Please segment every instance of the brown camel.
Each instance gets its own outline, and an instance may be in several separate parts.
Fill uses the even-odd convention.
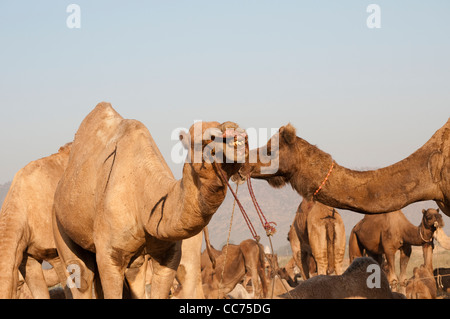
[[[361,257],[355,259],[345,271],[342,275],[319,275],[299,283],[299,285],[289,292],[279,296],[282,298],[291,299],[333,299],[356,298],[379,299],[396,299],[405,298],[402,294],[391,292],[386,276],[381,270],[378,277],[379,287],[373,287],[367,283],[372,281],[373,274],[370,267],[372,266],[379,267],[375,260],[369,257]]]
[[[433,274],[427,266],[422,265],[419,267],[415,267],[413,271],[413,277],[408,280],[406,287],[406,299],[436,299],[437,295],[437,290]]]
[[[338,275],[342,274],[342,267],[345,250],[345,230],[343,221],[339,213],[334,209],[318,202],[310,201],[303,199],[297,210],[297,212],[288,235],[293,255],[301,274],[304,279],[308,279],[313,272],[317,269],[317,274],[322,275],[335,273]],[[311,262],[310,258],[312,258],[313,268],[310,267]]]
[[[95,108],[82,122],[75,136],[67,168],[59,183],[55,194],[54,213],[54,230],[57,249],[65,265],[74,265],[80,278],[78,287],[71,288],[75,298],[91,298],[94,278],[96,290],[100,285],[95,275],[98,271],[105,298],[121,298],[125,268],[140,268],[144,262],[143,254],[151,255],[153,270],[151,298],[167,298],[181,258],[181,241],[197,234],[206,226],[226,196],[227,186],[224,181],[237,172],[248,153],[247,134],[234,123],[197,122],[190,128],[189,133],[181,132],[180,139],[188,154],[183,169],[183,178],[177,181],[174,177],[148,130],[141,122],[122,118],[109,103],[98,103]],[[131,282],[127,279],[134,296],[144,296],[144,285],[141,280]]]
[[[30,163],[17,172],[2,206],[0,214],[0,298],[17,298],[17,293],[19,268],[34,298],[50,298],[41,265],[44,260],[48,261],[56,270],[58,267],[61,278],[64,282],[64,272],[57,253],[52,231],[52,207],[55,190],[67,164],[71,147],[70,143],[61,147],[57,153]]]
[[[381,264],[382,254],[385,254],[387,262],[387,277],[394,292],[397,288],[398,279],[395,272],[395,252],[400,249],[400,276],[399,283],[403,288],[406,282],[406,269],[411,253],[411,246],[423,246],[425,264],[432,272],[432,243],[434,231],[439,227],[443,227],[443,223],[442,216],[438,213],[439,209],[424,209],[422,221],[419,226],[414,226],[405,216],[401,211],[397,211],[385,214],[377,215],[367,215],[354,226],[350,235],[349,242],[349,255],[350,261],[357,257],[362,256],[363,250]]]
[[[450,217],[450,118],[445,125],[435,132],[428,142],[411,155],[403,160],[390,166],[376,170],[368,171],[356,171],[348,169],[337,164],[330,155],[304,140],[296,136],[296,130],[291,124],[281,127],[277,133],[271,137],[266,146],[250,151],[249,162],[240,170],[240,175],[246,177],[250,172],[252,178],[265,179],[274,187],[280,187],[288,183],[304,198],[318,201],[331,207],[350,210],[362,213],[383,213],[398,210],[414,202],[429,200],[434,200],[444,213]]]
[[[202,272],[202,277],[204,294],[207,299],[221,299],[234,289],[236,285],[242,281],[247,274],[251,277],[254,295],[257,298],[265,298],[267,294],[267,285],[264,268],[265,261],[264,250],[263,246],[251,239],[244,240],[238,245],[230,244],[223,247],[221,251],[216,250],[210,243],[206,228],[205,236],[206,248],[211,262],[206,265]]]

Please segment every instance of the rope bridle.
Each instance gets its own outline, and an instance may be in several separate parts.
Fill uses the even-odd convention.
[[[269,241],[272,254],[273,256],[274,252],[273,245],[270,237],[275,234],[276,230],[273,225],[277,226],[275,222],[268,222],[257,201],[253,189],[251,182],[250,174],[247,178],[247,183],[249,192],[253,203],[263,228],[264,228]],[[227,185],[232,194],[234,198],[233,208],[232,215],[234,214],[235,203],[237,203],[239,208],[246,223],[254,239],[259,243],[260,239],[249,217],[244,208],[238,199],[237,194],[238,186],[236,186],[236,192],[234,192],[230,184],[220,168],[216,166],[216,160],[213,163],[217,172],[224,185]],[[221,278],[219,286],[219,294],[220,294],[225,266],[226,260],[226,254],[225,256]],[[232,219],[231,218],[229,231],[227,241],[227,254],[228,250],[228,245],[231,228]],[[272,299],[273,297],[275,280],[274,276],[272,286]],[[266,258],[272,266],[274,268],[271,260],[270,260],[265,256]],[[284,289],[285,288],[289,294],[289,292],[283,284]]]
[[[219,176],[223,183],[228,187],[232,194],[235,200],[250,231],[254,239],[258,242],[260,241],[260,237],[257,233],[248,215],[239,200],[236,193],[233,190],[227,179],[223,174],[222,170],[216,166],[216,161],[213,162],[217,172],[219,173]],[[254,194],[253,189],[250,182],[251,178],[250,179],[250,175],[247,180],[248,188],[254,205],[257,213],[262,225],[265,230],[268,237],[272,236],[276,231],[275,227],[270,224],[276,225],[276,222],[268,222],[259,205]]]

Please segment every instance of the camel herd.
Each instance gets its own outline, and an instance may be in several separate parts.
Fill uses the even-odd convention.
[[[391,166],[373,171],[354,171],[338,165],[331,156],[297,136],[295,128],[289,124],[280,128],[264,147],[249,151],[247,133],[234,122],[197,122],[179,136],[187,155],[181,180],[175,179],[147,128],[137,120],[124,119],[106,102],[98,104],[83,120],[72,141],[60,148],[58,153],[29,163],[16,174],[0,211],[0,298],[20,298],[25,285],[31,298],[50,298],[49,286],[59,282],[66,298],[232,298],[397,298],[436,298],[436,282],[431,261],[434,237],[445,249],[450,249],[450,240],[442,230],[444,222],[438,208],[424,210],[420,226],[411,225],[400,210],[411,203],[433,199],[445,215],[450,216],[450,120],[432,136],[429,141],[409,157]],[[273,188],[289,184],[303,197],[288,235],[293,255],[287,266],[280,269],[275,255],[265,253],[260,243],[249,239],[237,245],[228,245],[217,251],[210,243],[206,226],[226,197],[228,180],[232,178],[240,183],[250,178],[266,180]],[[346,242],[343,221],[336,208],[367,214],[352,230],[349,242],[350,267],[342,269]],[[423,246],[424,265],[416,268],[411,279],[405,278],[405,271],[411,252],[411,245]],[[400,249],[400,279],[395,275],[394,254]],[[302,280],[298,283],[291,269],[298,267]],[[440,283],[447,282],[446,269],[440,269]],[[43,260],[54,266],[51,271],[42,271]],[[275,163],[278,170],[269,173],[264,168]],[[376,285],[368,284],[373,276],[367,269],[374,269]],[[206,249],[201,253],[204,232]]]

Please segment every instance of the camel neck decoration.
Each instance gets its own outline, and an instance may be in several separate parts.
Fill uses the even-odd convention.
[[[245,164],[240,171],[240,175],[265,180],[273,187],[280,187],[288,183],[303,197],[309,200],[313,199],[331,207],[351,210],[361,213],[383,213],[398,210],[414,202],[429,200],[434,200],[444,213],[450,217],[450,119],[422,147],[408,157],[388,167],[369,171],[355,171],[344,167],[335,162],[330,155],[297,136],[295,128],[290,124],[282,127],[268,142],[266,146],[251,151],[248,159],[257,159]],[[264,169],[271,166],[279,167],[275,172],[265,173]]]
[[[181,181],[175,179],[148,130],[141,122],[122,118],[108,103],[100,103],[82,122],[75,137],[67,169],[61,179],[55,194],[54,215],[54,233],[57,249],[66,266],[77,263],[81,269],[81,287],[71,288],[75,298],[91,298],[93,281],[99,274],[105,298],[122,298],[124,274],[127,268],[140,269],[143,265],[143,255],[148,254],[152,258],[153,272],[151,298],[167,298],[181,257],[181,240],[195,236],[206,226],[226,196],[226,185],[219,176],[217,170],[227,179],[238,171],[248,155],[247,133],[234,122],[196,122],[188,132],[180,132],[180,139],[187,152]],[[143,296],[143,281],[126,278],[133,296]],[[213,158],[222,160],[213,166]]]

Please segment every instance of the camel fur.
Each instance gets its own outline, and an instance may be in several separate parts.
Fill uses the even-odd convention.
[[[443,223],[442,216],[437,212],[440,211],[432,208],[422,211],[423,215],[422,220],[419,226],[415,226],[408,221],[404,214],[400,211],[378,215],[367,215],[354,226],[350,235],[349,242],[349,255],[350,261],[357,257],[362,256],[364,252],[375,259],[381,264],[382,254],[385,254],[387,262],[387,276],[393,291],[397,291],[397,284],[400,283],[403,293],[406,280],[406,269],[411,253],[411,246],[423,246],[424,258],[425,265],[432,272],[432,244],[433,234],[437,228],[443,227]],[[400,278],[397,278],[395,271],[395,252],[400,249]]]
[[[253,287],[253,295],[257,298],[266,298],[268,290],[264,267],[265,261],[264,249],[262,245],[251,239],[244,240],[238,245],[229,244],[224,246],[221,251],[215,250],[210,243],[207,234],[205,234],[206,250],[211,260],[202,271],[203,291],[207,299],[221,299],[234,289],[236,285],[242,281],[247,274],[251,278]]]
[[[197,234],[206,226],[226,196],[227,188],[225,180],[237,172],[248,153],[247,135],[236,123],[198,122],[191,126],[189,132],[180,132],[180,141],[187,151],[187,157],[183,169],[183,178],[176,181],[147,128],[137,120],[125,119],[115,111],[109,103],[101,102],[84,119],[75,136],[67,168],[62,177],[55,192],[53,227],[58,252],[65,266],[76,265],[80,270],[81,278],[79,286],[70,288],[75,298],[91,298],[94,280],[97,295],[107,298],[121,298],[126,267],[146,270],[144,255],[151,256],[153,268],[151,298],[167,298],[181,258],[181,241]],[[126,279],[133,296],[145,297],[144,273],[136,281]]]
[[[437,290],[433,274],[424,264],[419,267],[415,267],[413,271],[413,275],[408,281],[406,285],[406,299],[436,299],[437,295]]]
[[[249,161],[240,171],[240,175],[245,178],[250,174],[252,178],[265,179],[274,187],[280,187],[288,183],[304,198],[309,200],[313,199],[331,207],[350,210],[364,214],[393,212],[415,202],[429,200],[434,200],[444,213],[450,217],[450,118],[425,144],[408,157],[399,162],[387,167],[375,170],[365,171],[351,170],[340,165],[328,154],[301,138],[296,136],[296,130],[291,124],[281,127],[277,133],[271,137],[265,146],[250,152]],[[278,169],[268,170],[269,166]]]
[[[71,144],[69,143],[60,148],[56,154],[31,162],[16,173],[0,212],[0,298],[17,298],[17,292],[19,276],[19,267],[33,298],[50,298],[47,284],[45,280],[41,264],[44,260],[50,263],[59,273],[61,281],[65,282],[65,276],[56,248],[52,231],[52,209],[55,190],[60,179],[68,163]]]
[[[361,257],[355,259],[345,271],[342,275],[319,275],[298,283],[300,284],[288,293],[280,295],[281,298],[288,299],[333,299],[356,298],[379,299],[394,299],[403,298],[404,296],[400,294],[391,292],[386,276],[381,270],[379,273],[380,277],[379,279],[380,287],[371,287],[366,283],[371,280],[372,273],[368,270],[371,265],[379,266],[373,258],[367,257]]]
[[[334,209],[318,202],[310,201],[303,199],[297,210],[293,223],[291,226],[288,236],[295,261],[303,278],[308,279],[313,272],[317,269],[317,274],[322,275],[335,273],[339,276],[343,272],[342,267],[345,250],[345,229],[343,221],[339,213]]]

